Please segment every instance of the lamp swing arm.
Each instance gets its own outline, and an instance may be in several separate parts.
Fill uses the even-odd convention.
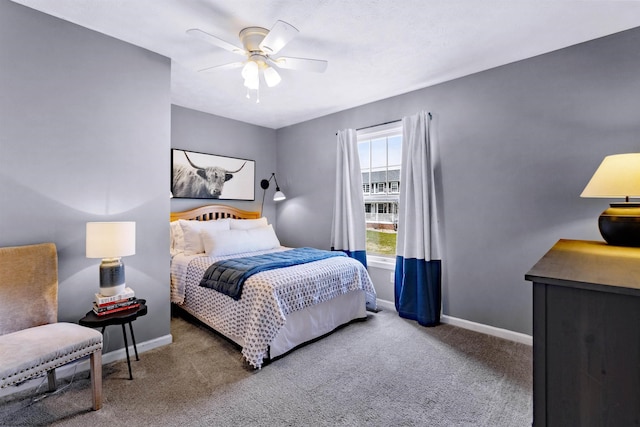
[[[269,179],[263,179],[260,184],[262,189],[265,190],[269,188],[269,184],[272,179],[275,181],[276,187],[276,191],[280,191],[280,189],[276,178],[275,173],[272,173]]]
[[[269,184],[275,175],[273,172],[269,179],[262,179],[260,185],[263,190],[265,190],[269,188]]]
[[[272,177],[274,180],[276,187],[276,191],[280,191],[280,189],[276,178],[275,173],[272,173]]]
[[[263,194],[261,208],[260,212],[262,213],[266,191],[269,187],[269,184],[272,179],[275,181],[276,187],[276,191],[274,195],[274,201],[280,201],[285,199],[287,197],[281,192],[276,178],[275,173],[272,173],[269,179],[261,179],[260,185],[263,190]]]

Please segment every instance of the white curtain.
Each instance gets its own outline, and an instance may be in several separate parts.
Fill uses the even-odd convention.
[[[428,112],[421,112],[415,115],[403,118],[403,138],[401,172],[401,187],[400,191],[395,282],[395,304],[400,316],[418,321],[422,325],[431,326],[439,323],[441,307],[441,269],[438,210],[436,200],[435,170],[438,165],[438,157],[430,134],[431,116]]]
[[[335,201],[333,215],[331,246],[332,250],[339,250],[345,252],[349,256],[357,259],[366,266],[366,230],[362,178],[360,166],[356,131],[352,128],[337,132],[337,147]]]

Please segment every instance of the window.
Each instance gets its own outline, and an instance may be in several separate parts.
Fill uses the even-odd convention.
[[[367,232],[367,254],[373,256],[395,258],[399,194],[402,138],[402,125],[400,121],[367,129],[358,132],[358,140],[359,156],[363,182],[364,203]]]
[[[378,183],[372,183],[374,190],[373,192],[377,194],[384,194],[385,192],[385,184],[384,182],[380,182]]]

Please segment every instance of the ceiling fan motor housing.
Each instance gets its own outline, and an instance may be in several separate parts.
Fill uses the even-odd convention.
[[[264,56],[265,54],[260,47],[260,44],[269,32],[270,31],[266,29],[261,27],[247,27],[240,31],[239,37],[246,51],[252,53],[258,53]]]

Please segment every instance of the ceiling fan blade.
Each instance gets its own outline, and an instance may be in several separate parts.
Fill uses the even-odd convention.
[[[206,42],[212,44],[221,48],[237,54],[243,55],[247,55],[247,52],[242,48],[236,46],[217,37],[199,29],[190,29],[186,31],[188,34]]]
[[[244,62],[235,62],[231,63],[215,66],[204,68],[197,71],[199,72],[209,72],[223,70],[234,69],[242,67],[244,64]]]
[[[324,60],[302,58],[282,57],[276,58],[269,58],[273,64],[280,68],[306,71],[315,72],[321,73],[325,71],[328,65],[328,61]]]
[[[259,46],[261,50],[268,54],[275,54],[280,51],[283,47],[297,35],[299,31],[291,25],[283,21],[278,20],[271,29],[267,35],[262,41]]]

